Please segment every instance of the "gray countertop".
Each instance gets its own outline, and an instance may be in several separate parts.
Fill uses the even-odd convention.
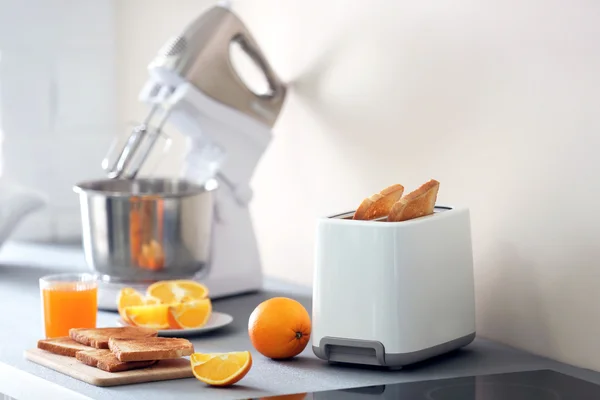
[[[0,292],[4,301],[0,333],[0,392],[19,398],[36,398],[41,390],[52,398],[132,399],[161,400],[175,396],[180,400],[191,399],[227,399],[250,398],[280,394],[317,391],[401,382],[539,369],[551,369],[600,384],[600,373],[573,367],[521,351],[481,338],[465,348],[452,354],[398,371],[385,371],[362,368],[333,366],[319,360],[313,355],[310,346],[294,360],[284,362],[267,359],[254,351],[247,336],[247,319],[254,307],[267,298],[280,295],[296,298],[310,310],[311,304],[310,297],[296,292],[267,289],[258,293],[214,301],[214,309],[234,315],[234,322],[223,329],[192,339],[197,352],[252,350],[254,364],[247,376],[232,388],[211,388],[193,378],[169,381],[138,384],[108,388],[95,387],[30,362],[23,357],[23,351],[36,345],[43,332],[37,279],[44,274],[57,272],[39,267],[27,268],[20,266],[0,266]],[[98,325],[115,326],[117,313],[99,312]],[[36,396],[33,388],[39,388]]]

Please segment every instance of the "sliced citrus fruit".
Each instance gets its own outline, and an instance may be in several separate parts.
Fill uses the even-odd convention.
[[[144,305],[156,305],[161,304],[161,301],[159,299],[149,296],[145,296],[144,299]]]
[[[226,386],[233,385],[244,377],[252,367],[252,356],[247,350],[242,352],[216,353],[203,354],[201,353],[195,353],[191,355],[190,360],[194,376],[199,380],[207,384],[214,386]]]
[[[202,284],[198,282],[190,280],[173,280],[169,281],[161,281],[154,283],[147,288],[147,295],[158,299],[164,304],[181,303],[179,302],[201,299],[208,297],[208,288]]]
[[[144,296],[133,288],[124,288],[119,291],[117,298],[117,308],[119,313],[121,317],[125,322],[130,323],[124,311],[125,307],[144,305]]]
[[[141,293],[132,288],[127,287],[120,290],[117,299],[117,309],[122,319],[127,323],[131,324],[131,321],[128,320],[126,315],[124,311],[125,308],[133,306],[149,305],[154,304],[161,304],[160,300],[149,296],[145,296]]]
[[[160,304],[156,305],[150,305],[132,306],[124,308],[124,312],[129,323],[135,326],[155,329],[159,330],[161,329],[169,329],[168,314],[169,305],[165,304]]]
[[[209,319],[212,312],[212,304],[210,299],[206,298],[193,301],[170,305],[168,313],[168,319],[170,328],[175,329],[189,329],[198,328],[204,326]]]

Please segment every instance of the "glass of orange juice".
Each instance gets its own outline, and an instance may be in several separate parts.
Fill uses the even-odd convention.
[[[65,274],[51,275],[39,278],[46,338],[68,336],[70,328],[95,328],[97,316],[97,295],[98,283],[95,275],[84,273]]]

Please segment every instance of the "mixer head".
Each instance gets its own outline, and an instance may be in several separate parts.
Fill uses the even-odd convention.
[[[286,94],[286,87],[274,72],[252,36],[243,23],[226,5],[216,5],[190,23],[180,35],[174,37],[163,46],[148,67],[150,78],[140,93],[140,100],[152,106],[150,113],[141,125],[136,126],[119,153],[115,161],[103,160],[103,166],[110,178],[134,179],[157,141],[165,136],[162,130],[164,124],[173,119],[172,112],[176,104],[183,96],[180,92],[192,90],[222,106],[231,110],[251,125],[256,124],[269,129],[274,125],[281,111]],[[219,126],[219,122],[230,124],[231,115],[226,112],[214,112],[206,101],[188,101],[186,107],[179,107],[177,121],[183,121],[181,113],[194,115],[195,120],[202,121],[201,126],[182,122],[180,128],[181,133],[194,138],[197,149],[200,142],[204,148],[211,145],[204,128]],[[239,48],[252,60],[262,73],[268,85],[268,90],[262,94],[252,91],[237,72],[231,59],[232,46]],[[212,144],[212,151],[202,150],[213,155],[229,150]],[[210,121],[221,117],[222,121]],[[151,121],[158,118],[156,125]]]

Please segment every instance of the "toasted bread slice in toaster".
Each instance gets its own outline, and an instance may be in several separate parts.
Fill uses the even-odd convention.
[[[109,349],[108,343],[110,338],[138,338],[155,337],[158,335],[158,331],[149,328],[137,327],[106,327],[104,328],[76,328],[70,329],[69,334],[72,339],[82,344],[100,349]]]
[[[195,351],[192,343],[186,339],[180,338],[150,337],[149,338],[131,339],[123,339],[111,338],[109,341],[109,348],[120,361],[135,361],[158,360],[179,358],[183,356],[189,356]]]
[[[432,214],[434,210],[440,183],[433,179],[431,179],[412,192],[403,197],[393,205],[388,216],[388,221],[393,222],[404,221]]]
[[[404,191],[404,187],[399,184],[394,184],[384,189],[380,192],[364,199],[355,212],[353,219],[358,220],[371,220],[387,216],[389,213],[392,207],[401,197]]]
[[[88,350],[92,350],[94,347],[87,346],[75,341],[66,335],[65,337],[60,337],[42,340],[38,340],[37,346],[38,348],[55,354],[72,357],[75,357],[77,352],[82,351]]]
[[[148,367],[158,362],[154,360],[143,361],[125,362],[119,361],[115,355],[109,349],[91,349],[93,350],[79,351],[76,355],[76,359],[87,365],[109,372],[118,372],[144,368]]]

